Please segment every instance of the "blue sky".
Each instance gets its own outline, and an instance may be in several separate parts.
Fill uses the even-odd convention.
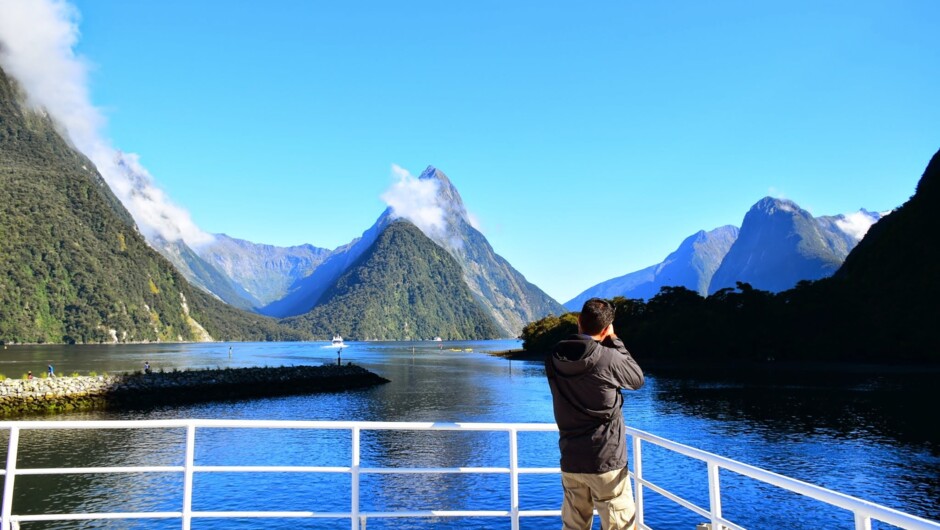
[[[116,148],[138,154],[157,185],[205,231],[278,245],[308,243],[329,248],[347,243],[371,225],[386,206],[379,197],[393,183],[393,163],[417,174],[432,164],[450,176],[496,251],[560,303],[601,281],[657,263],[691,233],[728,224],[739,225],[749,207],[766,195],[787,197],[817,215],[892,209],[909,198],[928,160],[940,146],[940,39],[936,38],[940,1],[618,2],[269,2],[197,1],[110,2],[74,1],[80,16],[76,53],[92,67],[88,78],[90,99],[106,116],[105,133]]]

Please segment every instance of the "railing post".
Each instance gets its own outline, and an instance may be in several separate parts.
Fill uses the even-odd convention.
[[[511,505],[511,515],[512,519],[511,526],[512,530],[519,530],[520,523],[519,518],[519,492],[518,481],[519,477],[518,466],[518,453],[517,430],[513,428],[509,430],[510,453]]]
[[[855,512],[855,530],[871,530],[871,518],[859,512]]]
[[[643,475],[642,455],[641,450],[641,439],[634,435],[632,439],[633,466],[634,478],[634,488],[636,528],[644,528],[644,511],[643,488],[641,482]]]
[[[6,470],[4,478],[4,483],[2,507],[0,528],[3,530],[11,530],[12,527],[11,523],[13,496],[19,433],[19,427],[13,425],[10,429]]]
[[[187,427],[186,450],[184,468],[184,494],[182,512],[182,530],[189,530],[191,529],[192,509],[193,480],[194,470],[195,444],[195,431],[196,427],[195,423],[189,423]]]
[[[716,463],[709,461],[707,465],[711,522],[711,528],[718,530],[723,527],[718,523],[722,513],[719,474],[719,468]]]
[[[351,482],[351,526],[352,530],[359,530],[360,492],[360,428],[356,426],[352,428]]]

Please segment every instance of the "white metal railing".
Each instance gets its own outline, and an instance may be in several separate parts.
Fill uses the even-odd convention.
[[[0,530],[16,529],[20,522],[41,521],[144,519],[180,519],[182,528],[188,530],[193,518],[316,518],[349,519],[353,530],[362,529],[369,518],[426,517],[510,517],[513,530],[518,530],[521,517],[558,517],[561,510],[519,510],[519,481],[520,474],[558,474],[559,468],[523,468],[518,465],[518,432],[557,432],[555,424],[514,423],[454,423],[310,421],[206,420],[184,420],[96,421],[22,421],[0,422],[0,430],[10,431],[6,468],[0,472],[4,479],[2,506],[0,510]],[[743,530],[740,526],[722,517],[719,470],[724,469],[850,511],[854,516],[856,530],[871,530],[871,520],[882,521],[901,528],[914,530],[940,529],[938,523],[780,475],[671,441],[627,426],[627,436],[632,438],[632,461],[638,528],[651,530],[643,521],[644,489],[652,490],[709,521],[713,529]],[[33,475],[96,474],[101,473],[181,473],[183,477],[183,499],[180,511],[17,515],[12,513],[13,494],[17,476]],[[17,468],[17,455],[20,433],[25,430],[100,429],[186,429],[184,465],[180,466],[153,466],[66,468]],[[192,510],[193,478],[195,473],[223,473],[227,472],[272,472],[345,473],[351,476],[351,504],[349,512],[271,511],[196,511]],[[196,466],[195,461],[196,429],[280,429],[347,430],[351,432],[351,460],[349,466]],[[510,475],[510,507],[506,510],[435,510],[380,512],[360,510],[360,477],[365,474],[426,474],[431,473],[494,473]],[[509,436],[509,467],[401,468],[369,468],[360,466],[360,432],[380,430],[435,431],[474,431],[507,432]],[[710,508],[702,508],[645,479],[643,475],[642,446],[644,442],[705,462],[707,467]]]

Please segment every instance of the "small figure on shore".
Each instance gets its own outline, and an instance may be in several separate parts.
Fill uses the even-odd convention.
[[[31,371],[28,371],[27,374],[27,378],[28,380],[32,380],[33,379],[33,375]]]
[[[55,378],[54,368],[53,368],[52,364],[49,364],[47,367],[47,373],[50,378]]]
[[[229,359],[230,358],[232,358],[232,346],[230,346],[228,352]]]
[[[144,373],[146,374],[150,374],[151,372],[151,367],[149,361],[145,361],[144,366]]]
[[[337,352],[337,365],[340,366],[341,366],[341,356],[342,348],[339,348]]]

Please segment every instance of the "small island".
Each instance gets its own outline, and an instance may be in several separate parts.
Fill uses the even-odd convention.
[[[9,418],[24,415],[53,413],[83,410],[105,410],[152,407],[162,405],[233,399],[240,399],[339,391],[371,387],[390,381],[356,364],[342,365],[232,368],[107,375],[82,375],[20,379],[7,379],[0,382],[0,417]]]

